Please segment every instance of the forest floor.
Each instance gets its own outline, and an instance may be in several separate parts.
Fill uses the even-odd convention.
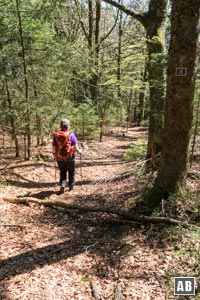
[[[118,222],[114,216],[103,213],[95,213],[47,207],[32,204],[28,206],[6,202],[5,198],[15,198],[32,197],[44,200],[55,200],[83,205],[110,207],[121,210],[131,208],[145,190],[151,187],[155,174],[141,175],[142,162],[124,162],[123,157],[124,152],[139,138],[147,138],[147,131],[132,127],[124,137],[122,134],[106,136],[102,143],[95,141],[88,144],[84,151],[81,163],[77,155],[76,187],[72,192],[67,191],[63,194],[58,194],[59,188],[58,184],[59,174],[51,157],[51,140],[46,147],[35,148],[35,155],[41,153],[46,155],[47,161],[26,161],[13,159],[13,152],[12,145],[1,158],[0,205],[0,260],[0,300],[7,300],[133,300],[157,300],[178,299],[173,297],[173,276],[195,276],[199,281],[200,267],[200,255],[199,228],[186,228],[161,224],[147,224]],[[199,198],[200,182],[195,178],[189,178],[187,186],[190,196],[187,202],[182,198],[176,200],[176,204],[171,201],[166,210],[170,216],[185,219],[198,225],[198,215],[194,221],[194,205]],[[199,166],[196,162],[192,167],[198,171]],[[200,299],[199,293],[191,299]],[[187,203],[187,213],[185,208],[182,203]]]

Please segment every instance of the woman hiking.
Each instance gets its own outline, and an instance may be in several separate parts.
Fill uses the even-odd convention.
[[[59,182],[61,187],[60,189],[60,193],[64,193],[65,189],[67,185],[67,177],[68,179],[68,183],[69,191],[72,191],[75,183],[75,152],[82,153],[82,151],[78,146],[78,142],[77,138],[74,134],[69,131],[70,125],[70,121],[67,119],[63,119],[60,123],[60,130],[56,132],[53,136],[52,147],[52,152],[58,165],[59,171],[60,169],[60,180]]]

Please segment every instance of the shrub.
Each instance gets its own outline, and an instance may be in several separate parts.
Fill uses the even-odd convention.
[[[127,161],[132,161],[140,159],[144,159],[146,155],[147,148],[147,144],[145,140],[143,139],[138,139],[136,143],[132,144],[129,149],[125,152],[123,158]]]

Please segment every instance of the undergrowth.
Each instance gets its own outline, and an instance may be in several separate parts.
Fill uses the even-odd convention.
[[[173,286],[172,283],[172,277],[195,277],[195,279],[198,284],[196,288],[196,295],[192,297],[188,298],[180,298],[183,299],[191,299],[200,300],[200,286],[198,287],[200,279],[200,229],[199,216],[200,218],[199,209],[200,208],[199,201],[199,192],[188,193],[190,192],[186,192],[180,195],[180,193],[171,197],[167,202],[165,207],[167,216],[168,216],[186,221],[192,225],[186,228],[182,226],[166,226],[162,228],[161,234],[163,242],[166,246],[172,248],[172,261],[168,270],[167,275],[168,284],[168,288],[171,295]]]
[[[172,254],[172,260],[166,274],[168,283],[167,282],[167,286],[169,294],[173,294],[173,286],[172,281],[173,277],[195,277],[195,281],[198,283],[200,279],[200,244],[199,240],[200,232],[200,228],[196,228],[192,227],[187,229],[180,226],[164,227],[161,233],[163,237],[163,242],[173,249]],[[200,292],[198,286],[196,289],[196,295],[191,298],[180,298],[183,299],[191,299],[200,300]]]
[[[146,155],[147,147],[147,143],[145,139],[138,139],[136,142],[131,145],[129,149],[125,152],[123,157],[125,161],[134,161],[140,159],[144,159]]]

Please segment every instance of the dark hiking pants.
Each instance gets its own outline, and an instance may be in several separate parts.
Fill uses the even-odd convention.
[[[58,166],[60,171],[60,185],[64,187],[68,186],[67,185],[67,176],[68,178],[68,183],[69,187],[73,188],[75,181],[75,160],[68,160],[66,161],[57,161]],[[67,175],[68,173],[68,177]]]

